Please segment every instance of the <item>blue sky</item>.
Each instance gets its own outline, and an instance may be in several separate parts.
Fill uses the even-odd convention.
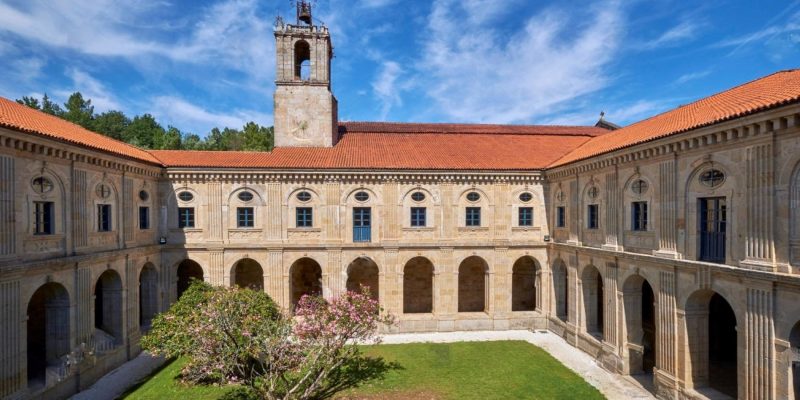
[[[333,90],[339,101],[340,120],[562,124],[593,124],[602,110],[610,121],[627,124],[696,99],[779,70],[800,67],[800,1],[673,1],[651,0],[630,1],[430,0],[319,0],[314,17],[331,28],[334,43]],[[203,135],[214,126],[239,127],[248,120],[271,126],[274,82],[274,17],[279,14],[290,20],[294,12],[288,0],[144,1],[74,1],[0,0],[0,54],[5,62],[0,81],[0,96],[11,98],[45,93],[62,103],[73,90],[92,98],[96,111],[120,109],[131,115],[149,112],[165,124]]]

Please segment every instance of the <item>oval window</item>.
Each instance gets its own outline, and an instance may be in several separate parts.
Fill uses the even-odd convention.
[[[596,199],[599,195],[599,190],[595,185],[588,190],[588,196],[592,199]]]
[[[49,192],[53,189],[53,185],[51,181],[47,178],[43,177],[37,177],[32,181],[32,185],[34,189],[37,193],[45,193]]]
[[[477,192],[469,192],[466,197],[468,201],[475,202],[479,200],[480,200],[480,194]]]
[[[310,193],[306,191],[302,191],[297,194],[297,199],[302,202],[306,202],[310,201],[312,196],[311,195]]]
[[[369,199],[369,195],[368,193],[364,191],[360,191],[355,194],[355,199],[360,202],[364,202],[368,200]]]
[[[525,193],[521,193],[519,197],[520,201],[524,202],[526,203],[531,201],[532,199],[532,194],[527,192],[523,192]]]
[[[715,169],[710,170],[706,171],[701,174],[700,179],[701,183],[709,187],[715,187],[721,185],[725,179],[725,175],[722,171]]]
[[[422,192],[416,192],[411,195],[412,200],[416,202],[420,202],[425,200],[425,194]]]
[[[141,201],[146,201],[149,199],[149,195],[147,191],[141,190],[139,193],[139,197]]]
[[[244,202],[248,202],[252,200],[254,196],[253,195],[251,192],[247,191],[243,191],[238,194],[238,199]]]
[[[178,198],[182,201],[184,202],[188,202],[193,200],[193,194],[187,191],[183,191],[178,194]]]
[[[634,181],[631,187],[633,192],[636,194],[644,194],[648,189],[648,183],[643,180],[639,179],[635,181]]]
[[[97,196],[104,199],[109,197],[111,192],[109,187],[108,186],[104,184],[99,184],[101,185],[98,185],[96,190]]]

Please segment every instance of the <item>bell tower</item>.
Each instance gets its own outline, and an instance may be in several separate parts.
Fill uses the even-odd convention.
[[[331,63],[333,52],[329,31],[325,25],[315,25],[312,16],[312,4],[308,1],[296,0],[297,13],[295,24],[285,24],[281,18],[277,19],[275,27],[276,51],[276,89],[274,95],[274,130],[276,147],[331,147],[337,142],[338,133],[337,101],[331,91],[330,81]]]

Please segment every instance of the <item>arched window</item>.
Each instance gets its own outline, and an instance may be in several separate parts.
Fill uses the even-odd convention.
[[[299,40],[295,45],[294,52],[295,60],[295,79],[300,80],[310,80],[311,71],[310,58],[310,46],[305,40]]]

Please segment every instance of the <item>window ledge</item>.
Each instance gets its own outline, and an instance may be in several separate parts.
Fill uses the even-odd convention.
[[[537,231],[541,231],[541,227],[539,226],[514,226],[516,227],[512,227],[512,231],[517,232]]]
[[[260,232],[263,230],[260,228],[240,227],[238,228],[232,228],[227,231],[231,232]]]
[[[173,232],[181,233],[196,232],[201,232],[204,230],[200,228],[172,228],[168,231]]]
[[[402,230],[406,232],[411,232],[430,231],[434,231],[436,227],[430,226],[421,226],[419,227],[403,227]]]
[[[294,228],[289,228],[288,227],[287,232],[293,233],[291,232],[321,232],[321,228],[313,227],[302,227],[298,228],[296,227]]]
[[[472,226],[466,227],[468,226],[463,226],[458,228],[458,231],[461,232],[483,231],[488,231],[490,227],[486,226]]]

